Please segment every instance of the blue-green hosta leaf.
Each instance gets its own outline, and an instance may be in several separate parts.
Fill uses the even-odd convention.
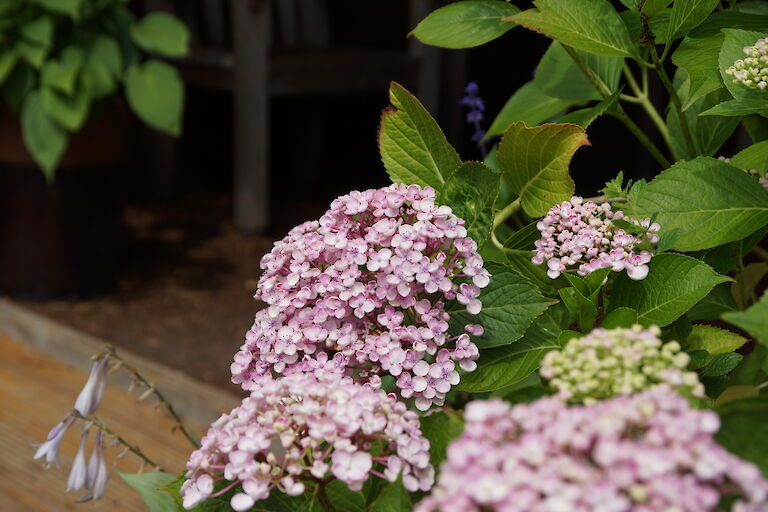
[[[742,169],[755,169],[761,172],[768,170],[768,141],[763,141],[751,145],[732,157],[731,160],[731,164]]]
[[[637,310],[639,324],[646,326],[655,325],[662,327],[669,324],[682,315],[703,298],[718,284],[731,279],[718,274],[701,261],[679,254],[661,254],[652,258],[649,264],[650,270],[648,276],[640,281],[633,281],[623,274],[615,282],[610,299],[609,312],[623,306]]]
[[[722,318],[726,321],[743,329],[751,335],[755,340],[764,345],[768,346],[768,292],[765,292],[758,302],[745,311],[723,313]]]
[[[497,0],[467,0],[451,3],[439,8],[432,12],[416,26],[409,35],[413,35],[423,43],[439,47],[456,49],[479,46],[499,37],[516,25],[508,21],[502,21],[502,18],[518,13],[520,9],[510,3]]]
[[[566,45],[598,55],[609,56],[630,57],[637,54],[637,47],[630,37],[629,32],[616,11],[607,0],[583,0],[577,3],[570,0],[534,0],[537,9],[526,10],[511,17],[512,21],[559,41]]]
[[[570,198],[574,192],[574,183],[568,173],[568,167],[572,156],[579,147],[589,144],[584,129],[579,126],[570,124],[550,124],[529,128],[521,121],[511,125],[505,133],[498,150],[498,160],[503,171],[505,180],[513,191],[520,197],[522,208],[526,214],[535,217],[544,215],[554,205]]]
[[[751,176],[736,168],[713,158],[700,157],[694,160],[679,163],[662,173],[635,193],[634,187],[629,209],[635,216],[642,217],[656,216],[656,220],[662,227],[662,231],[675,232],[676,236],[671,248],[683,251],[704,249],[744,238],[768,223],[768,194]]]
[[[731,401],[719,406],[717,411],[721,419],[721,427],[715,436],[716,440],[727,449],[738,456],[756,464],[762,471],[764,475],[768,477],[768,421],[764,421],[768,415],[768,397],[762,396],[758,397],[743,398]]]
[[[465,226],[470,237],[481,247],[489,236],[493,220],[493,207],[499,192],[501,174],[494,172],[483,164],[478,162],[469,162],[463,164],[447,178],[441,194],[441,202],[451,206],[456,215],[465,220]]]
[[[577,104],[571,100],[564,100],[547,95],[532,81],[521,87],[510,97],[492,123],[485,135],[485,139],[503,134],[512,123],[520,121],[529,126],[535,126],[554,117],[558,114]]]
[[[484,327],[485,333],[480,337],[474,337],[473,341],[481,348],[488,348],[509,344],[521,338],[534,319],[542,313],[553,302],[542,295],[528,280],[507,264],[493,262],[489,262],[484,266],[491,274],[490,284],[483,290],[479,298],[483,306],[479,315],[472,315],[467,312],[465,307],[457,303],[449,310],[453,332],[462,333],[464,325],[479,323]]]
[[[184,86],[177,70],[166,63],[154,60],[150,60],[144,63],[131,66],[127,71],[125,83],[128,102],[134,112],[147,124],[156,129],[177,137],[181,131],[181,122],[184,100]]]
[[[178,510],[175,502],[172,496],[166,490],[161,490],[177,479],[177,475],[157,471],[138,474],[119,472],[120,477],[141,495],[150,512],[174,512]]]
[[[169,57],[181,57],[187,55],[189,42],[189,33],[185,24],[174,16],[166,12],[151,12],[131,26],[130,33],[135,43],[145,51]]]
[[[559,42],[554,41],[542,58],[537,68],[534,83],[546,94],[553,97],[580,102],[603,99],[591,82]],[[623,57],[609,57],[594,55],[587,52],[576,50],[584,62],[611,92],[617,91],[623,62]]]
[[[390,100],[393,106],[383,111],[379,133],[379,146],[381,157],[388,175],[395,183],[417,184],[441,190],[446,178],[462,164],[461,160],[455,150],[448,142],[436,122],[416,98],[400,85],[394,82],[390,86]]]
[[[675,0],[673,3],[668,27],[666,40],[669,41],[683,36],[707,19],[708,15],[719,5],[719,0]]]

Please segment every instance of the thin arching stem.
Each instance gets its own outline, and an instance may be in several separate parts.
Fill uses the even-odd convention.
[[[139,458],[145,463],[154,467],[163,472],[163,470],[158,464],[143,453],[138,446],[130,443],[121,436],[108,427],[96,416],[86,417],[80,414],[77,410],[73,410],[72,414],[78,418],[90,423],[95,427],[102,431],[109,436],[115,439],[118,443],[122,445]]]

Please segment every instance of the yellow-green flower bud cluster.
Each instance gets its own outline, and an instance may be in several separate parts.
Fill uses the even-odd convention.
[[[572,402],[589,404],[618,395],[627,395],[647,389],[660,384],[666,384],[685,396],[704,397],[704,389],[696,373],[685,370],[690,359],[675,340],[664,344],[659,338],[660,330],[657,326],[645,329],[638,325],[631,328],[595,329],[584,337],[571,339],[562,350],[557,350],[547,353],[541,365],[540,374],[559,395]]]
[[[749,88],[764,90],[768,85],[768,38],[759,39],[753,46],[744,47],[743,51],[747,56],[746,58],[737,60],[733,65],[726,69],[725,73],[734,77],[733,83],[741,84]]]

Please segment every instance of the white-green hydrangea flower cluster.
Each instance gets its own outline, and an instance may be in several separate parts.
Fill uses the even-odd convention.
[[[684,396],[704,397],[704,389],[696,373],[685,370],[690,359],[676,341],[664,343],[659,339],[660,331],[658,327],[643,328],[637,324],[631,328],[595,329],[584,337],[571,339],[562,350],[557,350],[547,353],[541,365],[540,374],[559,395],[570,401],[589,405],[597,401],[620,395],[627,395],[647,389],[660,384],[668,385]]]
[[[726,69],[725,73],[734,77],[733,83],[741,84],[749,88],[764,90],[768,85],[768,38],[759,39],[753,46],[744,47],[743,51],[748,57],[744,59],[737,60],[733,65]]]

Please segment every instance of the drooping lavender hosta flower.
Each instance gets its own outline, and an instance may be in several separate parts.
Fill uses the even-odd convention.
[[[322,378],[308,372],[263,382],[241,405],[215,422],[201,441],[201,448],[192,453],[187,464],[187,480],[181,488],[184,508],[192,508],[206,498],[239,488],[231,500],[231,507],[238,511],[251,509],[257,501],[267,498],[273,489],[291,495],[300,495],[324,478],[332,477],[344,482],[351,490],[359,490],[371,475],[395,482],[401,473],[403,484],[409,491],[430,490],[435,473],[429,462],[429,443],[421,433],[417,413],[409,410],[391,394],[331,373]]]
[[[749,88],[763,90],[768,86],[768,38],[758,39],[754,45],[745,47],[744,46],[743,51],[748,57],[738,60],[731,66],[725,70],[726,74],[733,76],[733,83],[743,85]]]
[[[462,97],[459,103],[469,109],[466,118],[467,122],[474,127],[474,131],[471,140],[478,144],[487,133],[481,124],[484,118],[485,104],[484,100],[479,95],[479,87],[476,81],[471,81],[465,88],[466,96]],[[480,149],[484,159],[487,152],[485,144],[481,144]]]
[[[768,484],[757,467],[734,456],[717,444],[712,437],[719,427],[719,418],[714,412],[691,409],[687,400],[665,387],[658,387],[638,394],[618,397],[588,406],[568,406],[556,397],[543,398],[531,404],[512,406],[499,399],[471,402],[465,410],[465,432],[449,445],[446,462],[442,465],[438,482],[430,496],[415,507],[417,512],[459,512],[482,511],[527,512],[543,511],[584,512],[613,512],[722,511],[721,504],[733,500],[730,511],[757,512],[768,510]]]
[[[336,199],[320,220],[298,225],[261,260],[262,274],[255,297],[267,303],[268,308],[259,312],[231,366],[233,381],[247,390],[257,389],[265,378],[307,372],[321,373],[336,372],[377,386],[385,374],[396,378],[398,391],[403,398],[414,398],[417,406],[424,411],[433,403],[441,405],[448,390],[460,380],[456,365],[467,371],[474,370],[479,352],[467,333],[448,334],[450,316],[446,310],[447,302],[457,300],[473,315],[480,312],[479,292],[490,280],[475,242],[467,236],[464,221],[453,214],[450,207],[435,205],[435,191],[428,187],[393,185],[386,188],[354,192]],[[481,332],[470,324],[466,332]]]
[[[555,279],[563,272],[576,271],[578,275],[585,276],[599,269],[608,268],[618,272],[625,270],[631,279],[640,280],[647,276],[649,269],[647,265],[653,255],[648,249],[659,240],[660,226],[647,219],[640,221],[626,217],[621,211],[613,211],[610,203],[606,202],[599,205],[591,201],[584,202],[581,197],[575,196],[569,200],[552,207],[547,214],[537,225],[542,237],[535,242],[535,254],[531,261],[536,265],[547,264],[549,277]],[[623,220],[634,224],[643,235],[637,235],[616,227],[611,220]]]
[[[46,441],[40,444],[33,458],[36,459],[44,457],[47,464],[54,464],[58,465],[58,451],[64,436],[77,419],[69,413],[65,418],[52,428],[47,437]]]
[[[105,355],[95,360],[92,365],[87,382],[77,397],[74,407],[82,416],[91,416],[98,408],[102,399],[106,381],[106,377],[109,367],[109,355]]]
[[[768,172],[762,172],[756,169],[742,169],[741,170],[748,174],[757,178],[759,183],[764,189],[768,190]],[[721,156],[717,159],[729,164],[731,163],[731,159],[723,156]]]
[[[660,329],[654,326],[646,329],[636,325],[631,328],[595,329],[584,337],[571,339],[562,350],[549,351],[544,358],[539,373],[561,397],[569,401],[589,404],[618,395],[628,395],[664,383],[685,396],[704,397],[704,389],[695,372],[686,371],[690,358],[675,341],[664,343],[659,339]]]

